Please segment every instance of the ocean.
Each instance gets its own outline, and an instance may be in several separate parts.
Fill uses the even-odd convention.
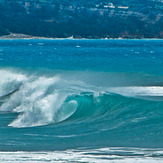
[[[118,162],[163,162],[163,40],[150,40],[146,39],[142,40],[84,40],[62,39],[54,40],[46,39],[12,40],[0,40],[0,162],[30,162]]]

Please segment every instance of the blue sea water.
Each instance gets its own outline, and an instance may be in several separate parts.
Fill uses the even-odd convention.
[[[55,162],[140,162],[163,162],[163,40],[71,40],[67,39],[55,40],[46,40],[36,39],[34,40],[0,40],[0,162],[46,162],[50,161]]]

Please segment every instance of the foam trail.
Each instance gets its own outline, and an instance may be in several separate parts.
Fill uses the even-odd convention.
[[[120,94],[124,96],[130,97],[134,97],[144,99],[150,100],[163,101],[163,87],[161,86],[131,86],[127,87],[115,87],[109,88],[109,91],[115,93]]]
[[[117,148],[111,148],[91,149],[83,149],[71,150],[61,151],[41,152],[0,152],[1,158],[0,156],[0,161],[3,162],[12,162],[14,163],[27,161],[33,163],[31,162],[36,162],[36,161],[40,163],[45,162],[49,162],[49,161],[62,163],[65,162],[76,162],[91,162],[104,163],[108,162],[121,163],[141,162],[146,163],[154,163],[156,162],[161,163],[162,161],[162,151],[163,149],[150,149],[128,148],[121,148],[115,147]]]
[[[133,87],[129,86],[127,87],[115,87],[109,88],[110,91],[115,93],[124,95],[125,96],[163,96],[163,87],[161,86],[131,86]]]

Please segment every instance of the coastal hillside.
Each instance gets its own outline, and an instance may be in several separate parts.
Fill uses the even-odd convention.
[[[84,0],[28,0],[0,0],[0,36],[8,35],[12,33],[16,33],[34,36],[43,37],[65,38],[69,37],[80,38],[148,38],[163,38],[163,0],[119,0],[92,0],[88,1]]]

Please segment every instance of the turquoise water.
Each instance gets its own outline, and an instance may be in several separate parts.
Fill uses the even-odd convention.
[[[28,162],[36,160],[35,156],[41,156],[37,161],[45,161],[45,158],[51,157],[52,161],[65,161],[70,159],[73,161],[81,160],[84,156],[86,162],[99,162],[113,159],[115,162],[119,159],[122,161],[130,161],[136,158],[143,162],[151,160],[161,162],[162,157],[163,139],[163,49],[163,40],[0,40],[0,151],[0,155],[3,160],[14,162],[13,157],[9,159],[8,155],[14,155],[20,161],[25,160],[24,156],[28,156]]]

